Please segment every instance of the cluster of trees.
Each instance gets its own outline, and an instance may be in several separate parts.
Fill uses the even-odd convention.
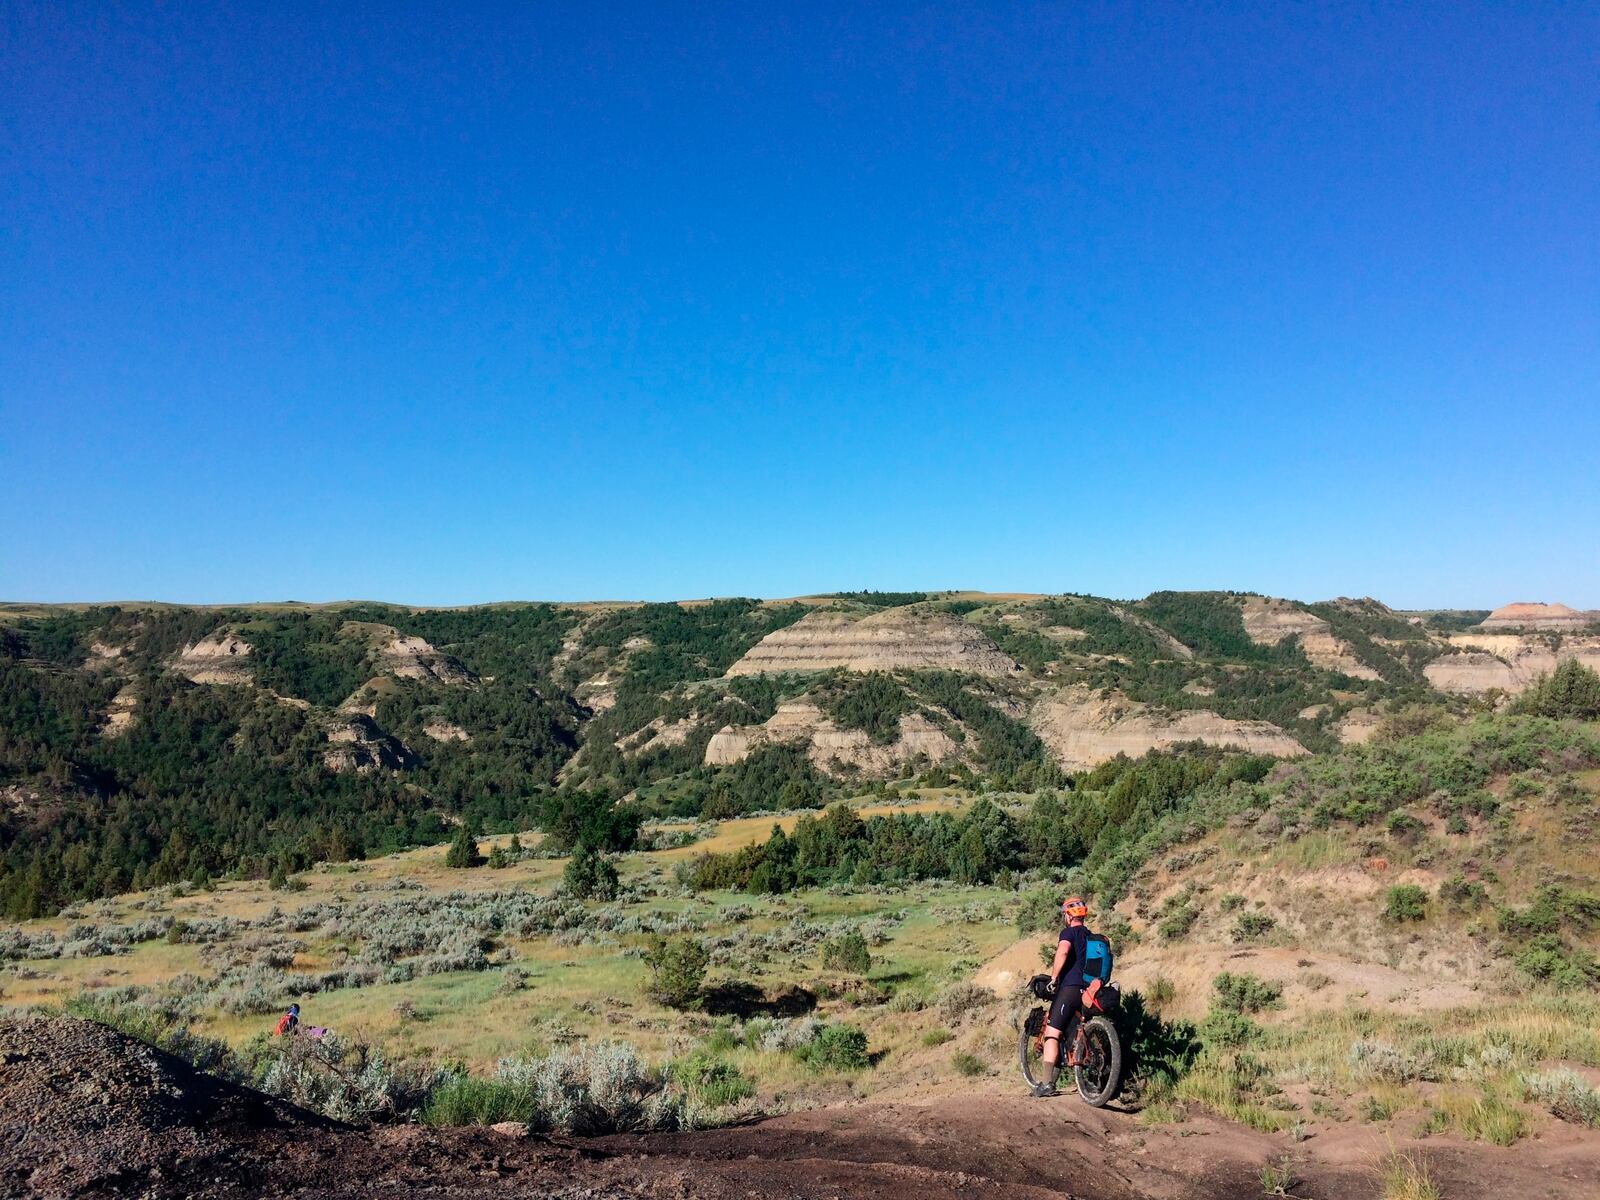
[[[464,815],[472,827],[501,828],[528,820],[578,743],[578,712],[541,674],[571,619],[545,606],[439,614],[368,606],[332,613],[97,608],[23,623],[0,634],[0,787],[14,788],[17,801],[0,807],[0,912],[15,919],[43,915],[71,902],[148,886],[231,875],[286,876],[316,861],[345,859],[443,840],[449,831],[438,810]],[[379,721],[416,751],[417,768],[402,775],[338,773],[326,766],[326,717],[280,701],[271,692],[321,704],[341,700],[372,675],[364,635],[341,637],[343,622],[360,617],[424,636],[495,679],[473,689],[445,689],[402,680],[378,700]],[[168,669],[173,654],[225,626],[253,645],[247,664],[262,688],[195,685]],[[106,707],[124,685],[137,697],[132,724],[116,738],[103,736]],[[84,667],[92,642],[120,648],[117,674]],[[469,731],[471,741],[433,742],[421,727],[440,717]]]
[[[1295,640],[1287,639],[1274,645],[1261,645],[1252,640],[1245,629],[1241,610],[1234,593],[1161,591],[1150,594],[1136,606],[1139,614],[1160,627],[1205,658],[1257,663],[1281,662],[1309,665]]]
[[[872,884],[936,878],[974,884],[990,882],[1008,871],[1066,868],[1087,862],[1108,862],[1184,801],[1198,794],[1262,780],[1274,761],[1260,756],[1235,755],[1198,747],[1183,753],[1151,753],[1135,761],[1121,757],[1076,778],[1069,789],[1042,792],[1027,808],[1013,812],[982,798],[964,813],[894,814],[864,819],[845,805],[834,805],[819,817],[801,816],[789,834],[776,827],[766,841],[732,853],[701,855],[690,866],[688,880],[696,888],[772,893],[837,882]]]
[[[898,738],[900,717],[914,712],[919,707],[893,675],[879,670],[862,674],[837,671],[812,687],[812,692],[825,712],[841,727],[864,730],[878,744],[890,744]]]
[[[1534,686],[1517,698],[1513,710],[1519,713],[1563,719],[1600,720],[1600,674],[1573,659],[1567,659],[1560,662],[1552,673],[1539,679]]]

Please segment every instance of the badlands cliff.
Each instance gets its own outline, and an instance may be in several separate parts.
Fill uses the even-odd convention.
[[[246,660],[252,651],[251,645],[232,633],[219,631],[193,644],[185,646],[177,658],[174,669],[194,682],[229,685],[254,683]]]
[[[1461,694],[1480,694],[1495,689],[1510,693],[1518,693],[1535,683],[1541,675],[1551,672],[1564,659],[1575,659],[1590,668],[1600,670],[1600,636],[1556,637],[1546,634],[1523,635],[1502,633],[1476,633],[1471,631],[1450,636],[1449,643],[1461,652],[1442,655],[1423,669],[1429,683],[1439,690]]]
[[[1249,752],[1295,758],[1308,752],[1287,732],[1267,722],[1232,720],[1202,709],[1167,712],[1145,707],[1118,695],[1106,696],[1078,686],[1039,699],[1030,714],[1030,725],[1064,767],[1074,770],[1091,768],[1122,753],[1135,758],[1153,749],[1164,749],[1187,741],[1235,748]]]
[[[949,670],[1001,678],[1018,673],[1020,667],[996,647],[978,628],[945,614],[893,609],[862,616],[831,610],[817,611],[763,639],[726,671],[728,676],[797,671],[854,670]]]
[[[762,725],[723,727],[708,742],[704,761],[709,765],[727,765],[741,760],[759,746],[771,744],[804,744],[809,759],[820,769],[834,774],[847,767],[872,772],[921,760],[934,764],[958,757],[958,748],[946,731],[920,712],[901,716],[897,738],[889,744],[875,744],[864,730],[840,728],[806,697],[780,704],[772,717]]]
[[[1356,658],[1349,646],[1334,636],[1325,620],[1286,601],[1266,597],[1248,596],[1243,599],[1242,613],[1246,634],[1259,645],[1276,645],[1291,636],[1299,636],[1301,649],[1314,665],[1338,672],[1355,679],[1376,680],[1380,674]]]

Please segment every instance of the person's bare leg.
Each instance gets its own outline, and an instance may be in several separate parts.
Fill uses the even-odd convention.
[[[1061,1052],[1061,1032],[1048,1026],[1042,1052],[1044,1071],[1043,1085],[1047,1088],[1053,1088],[1059,1075]]]

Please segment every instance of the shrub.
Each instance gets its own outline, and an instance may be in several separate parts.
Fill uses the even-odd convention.
[[[1260,1028],[1241,1013],[1213,1007],[1199,1026],[1199,1038],[1208,1047],[1236,1049],[1254,1041],[1260,1032]]]
[[[1600,1126],[1600,1091],[1569,1069],[1557,1070],[1524,1076],[1524,1097],[1546,1106],[1552,1114],[1563,1120],[1593,1126]]]
[[[1480,909],[1488,903],[1487,894],[1482,884],[1475,881],[1469,883],[1459,871],[1440,883],[1438,889],[1438,898],[1440,903],[1453,910],[1465,912]]]
[[[1158,1009],[1171,1002],[1176,997],[1176,987],[1171,979],[1161,974],[1157,974],[1151,978],[1143,993],[1145,1001],[1153,1008]]]
[[[1543,676],[1517,699],[1513,706],[1513,712],[1546,717],[1585,720],[1600,720],[1600,675],[1573,659],[1566,659],[1558,664],[1553,673]]]
[[[682,1010],[699,1007],[702,1001],[702,987],[710,955],[700,940],[690,937],[663,938],[657,935],[645,953],[644,958],[652,973],[648,994],[664,1006]]]
[[[1373,1039],[1363,1039],[1353,1044],[1349,1054],[1349,1063],[1353,1074],[1361,1081],[1377,1081],[1400,1084],[1429,1078],[1437,1072],[1427,1062],[1387,1042]]]
[[[749,1098],[755,1094],[754,1083],[731,1063],[718,1057],[706,1047],[689,1056],[673,1062],[670,1068],[670,1076],[694,1101],[708,1108],[721,1108]]]
[[[1163,940],[1176,941],[1186,936],[1200,915],[1191,892],[1186,891],[1168,898],[1161,907],[1158,931]]]
[[[941,1016],[951,1023],[958,1023],[974,1013],[980,1012],[996,1002],[997,998],[989,989],[969,982],[959,982],[945,989],[937,1000],[937,1008]]]
[[[935,1028],[924,1033],[921,1039],[922,1044],[927,1047],[936,1047],[944,1044],[954,1039],[954,1035],[950,1030],[942,1028]]]
[[[1273,929],[1277,923],[1273,917],[1264,913],[1247,913],[1239,915],[1232,930],[1232,940],[1236,943],[1258,940]]]
[[[1403,844],[1413,844],[1422,834],[1425,828],[1423,822],[1404,810],[1397,810],[1389,815],[1386,825],[1390,835]]]
[[[794,1019],[781,1019],[758,1017],[746,1022],[744,1029],[746,1042],[752,1047],[769,1053],[796,1052],[814,1042],[824,1027],[824,1023],[813,1015]]]
[[[1235,911],[1243,907],[1246,902],[1246,897],[1237,893],[1227,893],[1220,897],[1218,902],[1220,911],[1226,913]]]
[[[612,862],[598,850],[586,844],[580,844],[565,866],[562,878],[562,888],[568,894],[578,899],[614,900],[618,894],[619,882],[618,872]]]
[[[928,1006],[928,998],[919,991],[903,990],[895,993],[888,1006],[890,1011],[898,1013],[906,1013],[922,1011]]]
[[[830,1024],[820,1029],[814,1040],[796,1052],[798,1057],[809,1066],[818,1070],[857,1070],[869,1066],[866,1034],[857,1027],[841,1024]]]
[[[445,1078],[443,1072],[425,1064],[391,1064],[379,1050],[361,1043],[351,1042],[330,1033],[319,1039],[261,1040],[254,1045],[252,1054],[256,1086],[264,1092],[339,1120],[360,1122],[402,1118],[419,1109]]]
[[[535,1059],[502,1059],[488,1081],[458,1074],[434,1091],[422,1119],[435,1125],[488,1124],[506,1120],[527,1122],[535,1131],[583,1135],[679,1128],[683,1122],[683,1098],[664,1073],[647,1068],[632,1047],[614,1043],[590,1043]]]
[[[1390,887],[1386,893],[1383,914],[1384,919],[1392,923],[1419,922],[1426,920],[1428,896],[1420,886],[1413,884],[1401,884]]]
[[[1214,977],[1215,1005],[1218,1009],[1233,1013],[1250,1014],[1281,1007],[1282,985],[1264,980],[1253,974],[1245,973],[1236,975],[1224,972]]]
[[[1600,965],[1592,954],[1580,947],[1569,947],[1556,933],[1536,935],[1514,959],[1515,966],[1534,978],[1550,982],[1564,988],[1590,987],[1600,985]]]
[[[464,869],[475,867],[481,864],[483,859],[476,841],[469,826],[464,823],[458,827],[447,851],[445,862],[447,867]]]
[[[1143,995],[1136,990],[1124,994],[1123,1003],[1113,1018],[1124,1047],[1124,1089],[1140,1093],[1159,1092],[1172,1087],[1188,1071],[1201,1049],[1194,1026],[1186,1022],[1166,1023],[1149,1010]]]
[[[859,931],[852,929],[826,941],[822,953],[822,964],[825,969],[841,971],[864,976],[870,969],[872,960],[865,939]]]
[[[983,1061],[971,1053],[961,1052],[953,1056],[952,1065],[959,1075],[970,1077],[986,1073],[986,1067]]]

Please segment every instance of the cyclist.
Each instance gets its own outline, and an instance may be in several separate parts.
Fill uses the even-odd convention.
[[[1054,984],[1053,997],[1046,1025],[1042,1056],[1046,1078],[1031,1090],[1034,1097],[1056,1096],[1055,1082],[1059,1073],[1061,1057],[1060,1048],[1073,1017],[1079,1013],[1083,992],[1083,970],[1087,955],[1087,905],[1081,897],[1071,896],[1063,901],[1062,910],[1064,922],[1050,974]],[[1075,1065],[1069,1054],[1068,1065]]]

